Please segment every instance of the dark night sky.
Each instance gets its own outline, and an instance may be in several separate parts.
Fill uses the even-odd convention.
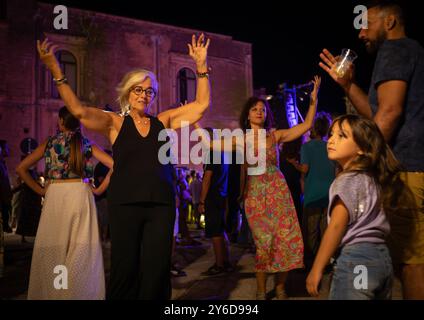
[[[325,47],[338,54],[342,48],[347,47],[355,50],[359,55],[356,65],[358,81],[366,90],[372,70],[373,58],[366,53],[362,44],[357,38],[358,31],[353,28],[354,13],[353,9],[356,4],[364,3],[364,1],[322,1],[313,3],[299,0],[289,2],[264,0],[255,2],[214,0],[208,1],[133,1],[120,0],[116,1],[78,1],[74,0],[64,1],[42,0],[47,2],[123,16],[167,24],[203,30],[209,32],[230,35],[236,40],[253,43],[253,73],[255,89],[263,87],[267,88],[267,93],[272,94],[279,83],[298,84],[307,82],[315,74],[324,75],[320,98],[320,107],[330,111],[340,111],[344,106],[342,100],[342,92],[318,66],[320,50]],[[408,17],[408,35],[424,44],[424,21],[419,14],[420,10],[416,2],[403,0]]]

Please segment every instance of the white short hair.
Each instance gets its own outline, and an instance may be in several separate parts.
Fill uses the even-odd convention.
[[[152,87],[155,91],[156,95],[158,91],[158,85],[156,77],[153,72],[143,69],[136,69],[129,72],[124,76],[116,89],[118,93],[118,97],[117,102],[118,100],[121,110],[122,115],[126,113],[130,110],[130,107],[128,99],[130,91],[134,86],[142,82],[147,78],[151,78],[150,79],[152,83]]]

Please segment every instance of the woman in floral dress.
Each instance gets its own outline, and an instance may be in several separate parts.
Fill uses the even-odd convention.
[[[314,87],[310,99],[310,106],[304,122],[289,129],[271,130],[272,120],[272,114],[266,101],[255,97],[248,99],[240,118],[241,126],[246,132],[246,139],[247,153],[251,147],[255,155],[264,155],[266,159],[259,157],[259,165],[263,160],[263,166],[249,167],[245,166],[242,175],[246,215],[253,235],[256,247],[256,263],[255,267],[257,283],[257,299],[266,299],[266,281],[268,273],[276,274],[276,286],[275,290],[277,299],[286,299],[284,287],[288,271],[303,267],[303,245],[302,236],[296,212],[291,195],[284,177],[279,169],[278,148],[279,144],[297,139],[311,128],[316,113],[317,97],[321,80],[317,75],[313,81]],[[261,130],[266,130],[263,140],[259,138]]]

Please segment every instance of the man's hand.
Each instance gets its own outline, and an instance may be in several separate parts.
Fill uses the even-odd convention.
[[[323,49],[322,53],[319,55],[323,62],[319,62],[319,66],[326,71],[337,84],[338,84],[347,92],[354,81],[354,64],[351,63],[343,77],[339,77],[336,72],[337,57],[334,57],[327,49]]]

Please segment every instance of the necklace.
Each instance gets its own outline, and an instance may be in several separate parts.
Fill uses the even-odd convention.
[[[135,122],[139,124],[144,123],[142,124],[147,125],[149,123],[150,119],[151,118],[146,117],[143,121],[141,119],[137,118],[138,119],[132,118],[136,121]]]

